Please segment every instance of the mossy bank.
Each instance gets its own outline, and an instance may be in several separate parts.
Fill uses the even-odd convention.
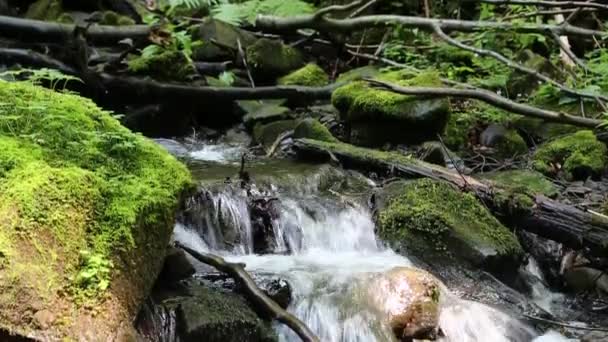
[[[29,83],[0,81],[0,214],[0,335],[10,333],[42,340],[76,340],[101,341],[124,340],[140,304],[149,291],[162,265],[163,257],[172,230],[175,213],[181,198],[193,186],[189,171],[159,146],[121,126],[119,122],[92,102],[76,95],[52,91]]]

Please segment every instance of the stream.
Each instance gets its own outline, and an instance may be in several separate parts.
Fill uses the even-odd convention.
[[[177,222],[173,238],[199,251],[216,253],[233,262],[243,262],[250,273],[273,274],[287,280],[292,289],[292,302],[287,309],[304,321],[319,337],[322,342],[394,341],[394,335],[378,313],[356,300],[360,285],[369,274],[385,272],[397,266],[414,266],[413,261],[387,247],[376,237],[371,214],[362,201],[354,200],[362,188],[369,187],[371,181],[328,166],[315,166],[277,160],[271,160],[247,165],[259,188],[251,190],[278,197],[279,214],[273,223],[272,253],[260,255],[253,253],[254,238],[244,191],[237,187],[209,185],[207,205],[198,207],[187,222]],[[438,341],[464,342],[489,341],[499,342],[550,341],[569,341],[552,330],[541,336],[535,329],[497,309],[480,303],[460,299],[446,288],[442,292],[442,307],[439,322],[443,335]],[[238,167],[239,147],[215,145],[189,152],[191,170],[200,180],[203,187],[234,175]],[[322,191],[324,184],[349,179],[350,188],[342,193]],[[534,297],[546,305],[545,309],[549,311],[553,294],[538,285],[534,288]],[[284,326],[276,324],[275,328],[281,341],[299,341],[298,337]],[[530,263],[528,270],[539,275],[538,266]],[[238,241],[227,245],[226,240]]]

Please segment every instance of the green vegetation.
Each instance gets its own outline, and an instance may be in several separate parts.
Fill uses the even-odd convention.
[[[554,197],[559,193],[557,186],[540,173],[528,170],[511,170],[507,171],[503,171],[483,174],[479,176],[492,181],[498,186],[504,189],[508,189],[512,193],[523,193],[532,196],[540,194],[549,197]]]
[[[541,145],[534,154],[533,161],[533,166],[536,170],[548,175],[554,176],[563,171],[565,177],[569,179],[584,179],[590,176],[598,176],[604,169],[608,160],[606,147],[602,142],[598,141],[593,132],[585,130],[559,138]]]
[[[319,86],[326,86],[329,82],[329,78],[325,71],[318,66],[318,64],[310,63],[305,66],[285,76],[280,78],[277,83],[281,85],[291,85],[312,86],[310,87]]]
[[[523,255],[523,250],[514,234],[505,227],[470,193],[464,193],[446,183],[427,179],[408,182],[395,182],[388,191],[390,193],[386,207],[379,212],[379,233],[385,240],[402,245],[418,255],[431,258],[449,255],[463,258],[475,264],[481,262],[487,257],[503,260],[518,261]]]
[[[182,51],[167,50],[159,53],[143,54],[140,56],[132,59],[128,61],[129,70],[135,73],[154,76],[162,80],[185,80],[190,76],[195,75],[195,67]]]
[[[121,310],[135,310],[127,304],[137,298],[141,299],[152,284],[162,262],[161,257],[173,227],[174,213],[183,192],[192,186],[190,175],[186,168],[153,142],[124,128],[107,112],[100,109],[91,101],[72,94],[55,92],[26,82],[0,82],[0,169],[0,251],[2,255],[2,286],[4,294],[0,296],[0,320],[3,328],[27,333],[34,327],[30,316],[41,308],[50,308],[67,299],[72,303],[98,301],[108,287],[111,295],[123,305],[108,322],[122,319]],[[15,296],[24,298],[22,315],[17,319],[9,317]],[[54,327],[51,333],[72,327],[70,310],[79,310],[77,305],[62,312],[67,315],[65,325]],[[27,306],[36,304],[39,308],[30,312]],[[114,280],[122,284],[113,288]],[[65,331],[60,336],[71,335]]]
[[[278,136],[287,131],[292,130],[296,127],[298,121],[294,120],[280,120],[265,124],[259,123],[254,126],[253,133],[253,140],[257,143],[264,145],[266,147],[270,147],[274,143]]]

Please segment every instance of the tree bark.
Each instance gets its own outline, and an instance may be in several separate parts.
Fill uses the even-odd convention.
[[[311,330],[299,319],[282,308],[262,291],[251,277],[245,270],[242,264],[228,262],[219,256],[207,253],[200,253],[176,241],[176,246],[187,252],[200,262],[210,265],[232,277],[242,288],[247,299],[253,303],[257,309],[262,311],[266,315],[286,325],[291,329],[305,342],[318,342],[319,340]]]
[[[294,141],[294,148],[301,157],[327,158],[331,155],[338,159],[344,167],[348,168],[388,172],[400,177],[411,178],[425,177],[447,182],[459,188],[472,193],[487,206],[498,217],[512,225],[566,245],[574,249],[587,249],[591,255],[604,257],[608,255],[608,219],[604,216],[559,203],[543,196],[528,194],[513,194],[496,183],[480,181],[472,177],[453,172],[443,167],[414,159],[408,159],[398,153],[380,152],[341,143],[328,143],[307,139],[299,139]],[[530,200],[535,204],[531,207],[527,204]],[[529,200],[523,202],[522,197]]]
[[[2,36],[24,42],[34,42],[38,43],[47,42],[58,43],[65,42],[72,34],[76,25],[41,21],[7,16],[0,16],[0,36]],[[87,31],[87,40],[97,44],[113,44],[125,38],[131,38],[135,40],[142,39],[146,39],[153,29],[147,25],[117,26],[93,25]]]

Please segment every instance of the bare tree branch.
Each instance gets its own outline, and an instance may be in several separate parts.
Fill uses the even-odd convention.
[[[580,91],[570,88],[535,70],[527,67],[508,58],[495,51],[477,48],[463,43],[451,37],[444,32],[439,25],[433,25],[434,31],[441,39],[454,46],[480,55],[494,58],[508,66],[521,72],[531,75],[540,80],[551,84],[559,89],[563,92],[574,96],[593,99],[597,101],[598,99],[605,102],[608,101],[608,97],[601,95]],[[554,34],[558,34],[557,32],[553,32]]]
[[[438,26],[443,30],[469,32],[484,30],[505,30],[524,33],[536,33],[545,34],[552,29],[560,35],[597,36],[602,37],[607,36],[606,32],[582,28],[565,23],[561,25],[537,24],[521,24],[516,25],[509,22],[481,21],[448,19],[441,19],[394,15],[372,15],[342,19],[334,19],[323,16],[320,17],[314,14],[291,17],[283,17],[263,15],[258,15],[255,26],[259,29],[269,31],[293,31],[301,29],[312,29],[324,32],[342,32],[346,33],[373,27],[385,27],[391,25],[399,25],[410,28],[420,28],[432,31],[434,26]]]
[[[526,104],[518,103],[489,91],[481,89],[464,89],[452,88],[430,87],[404,87],[386,82],[372,79],[366,79],[366,81],[375,86],[384,89],[401,94],[408,95],[442,97],[455,97],[475,99],[516,114],[543,119],[547,121],[568,124],[590,128],[594,128],[601,124],[602,120],[581,117],[559,112],[533,107]]]
[[[577,1],[552,1],[542,0],[538,1],[532,0],[465,0],[465,2],[479,2],[497,5],[514,5],[533,6],[556,7],[561,7],[565,8],[570,7],[590,7],[599,9],[604,10],[608,10],[608,5],[593,2]]]
[[[515,14],[506,16],[501,19],[504,20],[509,20],[521,18],[525,18],[539,16],[553,16],[559,14],[565,14],[578,13],[582,11],[587,12],[594,12],[598,10],[590,8],[572,8],[570,9],[544,10],[541,10],[527,13]]]
[[[274,319],[286,325],[292,330],[305,342],[318,342],[319,340],[311,330],[299,319],[282,308],[262,291],[244,268],[242,264],[229,262],[216,255],[208,253],[201,253],[176,241],[176,246],[187,252],[200,262],[210,265],[222,272],[226,273],[242,286],[244,293],[251,302],[260,310]]]
[[[552,33],[553,38],[559,45],[562,53],[566,55],[571,61],[577,65],[586,72],[592,72],[587,66],[581,59],[577,57],[571,49],[566,36],[560,36],[553,32]]]

